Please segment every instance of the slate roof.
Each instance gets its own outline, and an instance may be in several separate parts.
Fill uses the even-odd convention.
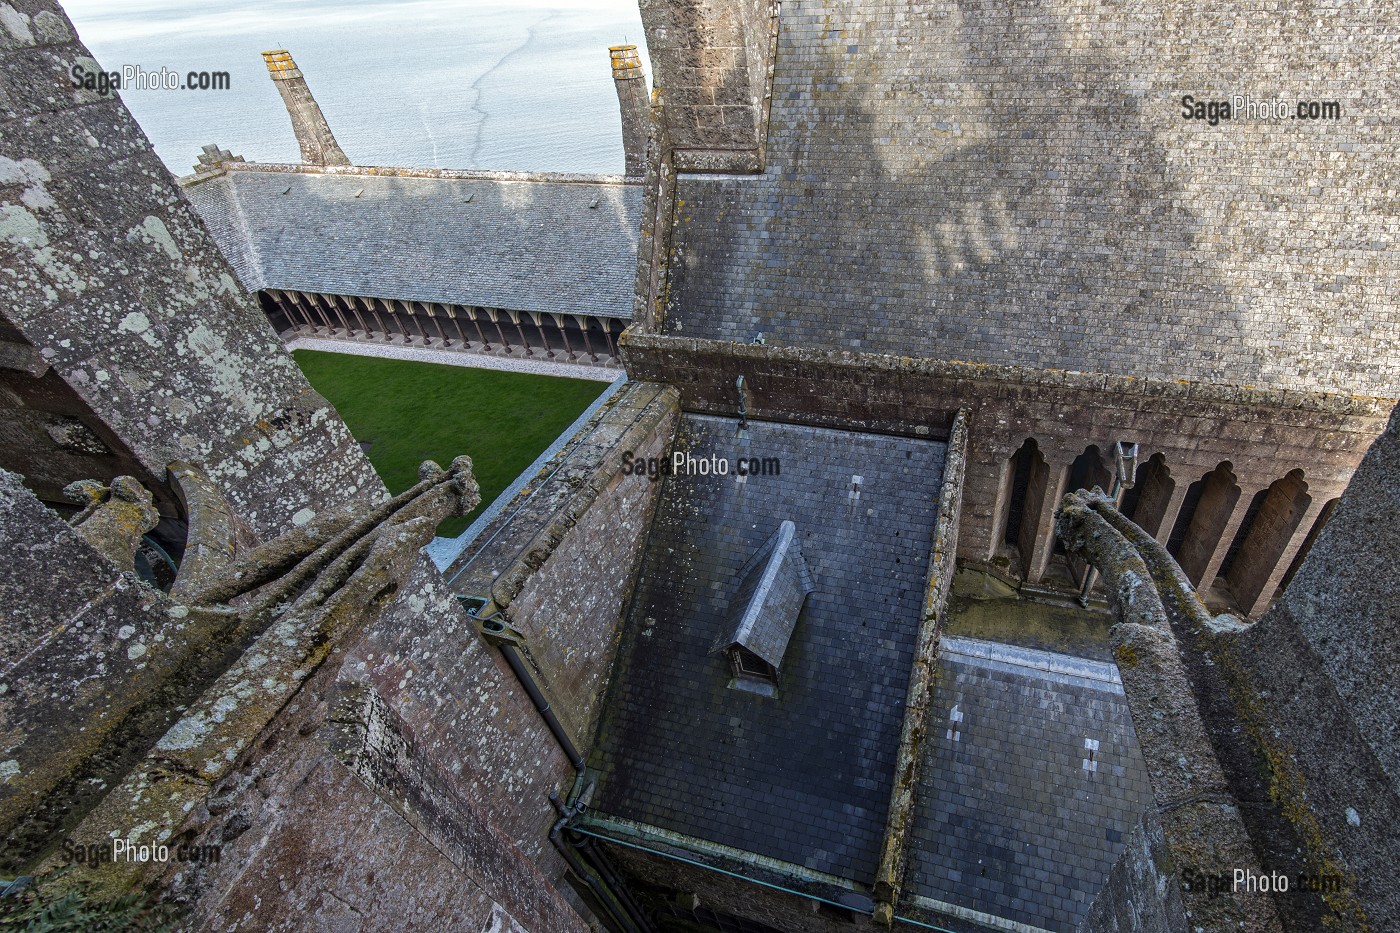
[[[905,892],[1051,931],[1074,931],[1122,850],[1124,840],[1153,800],[1115,665],[949,635],[941,641],[940,668],[930,717],[928,749],[918,794]],[[1098,743],[1091,763],[1086,743]]]
[[[884,828],[943,472],[944,443],[752,421],[746,438],[738,436],[736,420],[685,414],[675,447],[697,457],[778,457],[782,474],[751,477],[682,475],[666,477],[628,618],[618,665],[591,763],[601,774],[592,809],[868,884],[873,881]],[[775,698],[729,688],[728,661],[710,650],[727,625],[725,611],[741,568],[784,518],[792,520],[814,584],[784,657]],[[864,477],[858,496],[851,491],[854,474]]]
[[[737,590],[731,599],[725,627],[714,648],[721,650],[738,644],[776,668],[781,668],[782,659],[806,598],[814,588],[810,572],[796,540],[796,526],[789,520],[785,520],[739,572]]]
[[[385,175],[275,171],[239,166],[218,177],[188,185],[184,190],[250,292],[268,288],[449,303],[542,313],[571,313],[631,318],[642,195],[640,186],[607,179],[545,180],[494,173],[475,176],[424,174]]]

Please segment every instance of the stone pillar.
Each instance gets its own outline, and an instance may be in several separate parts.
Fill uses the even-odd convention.
[[[564,315],[551,313],[550,316],[554,321],[559,330],[565,345],[565,360],[572,361],[574,351],[568,337],[564,321]]]
[[[1167,545],[1172,532],[1175,526],[1189,487],[1187,483],[1178,481],[1175,485],[1165,508],[1159,525],[1153,535],[1163,546]]]
[[[489,352],[493,349],[485,335],[484,331],[481,327],[478,313],[481,309],[469,306],[465,306],[464,311],[468,316],[472,323],[481,343],[481,348],[483,352]]]
[[[662,90],[663,117],[674,151],[675,168],[684,171],[752,173],[762,171],[776,10],[770,0],[697,0],[682,5],[671,0],[640,0],[640,8],[653,68],[653,83]]]
[[[989,562],[996,558],[999,545],[1005,538],[1010,512],[1016,469],[1016,450],[1006,458],[995,457],[1000,461],[996,495],[993,502],[988,539],[985,546],[979,549],[980,559]],[[983,470],[990,470],[984,461],[981,465]],[[968,516],[965,510],[964,517]]]
[[[524,356],[529,357],[533,356],[533,351],[525,334],[521,320],[521,316],[518,312],[507,310],[507,312],[518,333],[521,343],[524,349]]]
[[[1045,573],[1054,550],[1055,532],[1054,526],[1055,512],[1068,487],[1070,464],[1050,465],[1041,502],[1035,512],[1034,537],[1028,554],[1022,553],[1026,568],[1026,583],[1039,583]]]
[[[444,308],[449,320],[453,323],[455,331],[463,347],[469,346],[470,342],[461,326],[460,321],[456,315],[456,306],[449,304],[444,304]]]
[[[385,323],[373,298],[360,298],[365,307],[374,317],[379,326],[383,339],[388,340],[390,336],[389,331]]]
[[[302,308],[313,330],[319,330],[324,327],[328,332],[333,330],[333,326],[321,307],[315,300],[312,293],[291,292],[298,306]]]
[[[1314,526],[1329,500],[1316,496],[1310,502],[1297,523],[1279,557],[1259,592],[1249,597],[1237,593],[1240,603],[1240,609],[1251,619],[1259,617],[1269,606],[1274,593],[1282,583],[1283,578],[1296,558],[1299,551],[1312,532]]]
[[[650,104],[644,72],[635,45],[610,46],[612,71],[620,106],[625,157],[625,175],[630,178],[639,178],[645,175],[647,163],[648,124]]]
[[[351,329],[341,310],[335,296],[331,295],[315,295],[314,300],[328,308],[335,315],[335,320],[339,321],[340,326],[347,336],[351,333]],[[335,329],[335,325],[333,321],[331,325],[333,331]]]
[[[499,311],[492,308],[482,308],[481,310],[485,313],[497,330],[501,348],[504,353],[509,354],[511,350],[509,341],[505,334],[501,323]]]
[[[351,165],[350,161],[339,146],[304,78],[287,50],[273,50],[262,53],[268,70],[287,108],[300,149],[303,161],[315,165]]]
[[[1202,478],[1201,494],[1194,508],[1179,546],[1173,555],[1192,585],[1203,591],[1209,586],[1208,576],[1212,581],[1221,560],[1215,560],[1224,541],[1225,548],[1243,516],[1235,513],[1241,499],[1241,488],[1230,464],[1226,460]],[[1248,508],[1248,497],[1243,507]]]
[[[1203,593],[1209,589],[1214,582],[1256,495],[1262,491],[1260,488],[1243,488],[1234,502],[1229,516],[1215,544],[1200,580],[1196,585],[1197,590]]]
[[[593,362],[598,362],[598,357],[592,346],[591,339],[588,333],[589,322],[589,318],[578,315],[573,315],[574,319],[580,328],[581,333],[585,342],[585,346],[590,358]]]
[[[365,323],[364,319],[356,305],[356,299],[352,296],[341,296],[338,300],[343,302],[346,310],[353,316],[354,320],[359,326],[359,332],[368,338],[369,334],[369,330]],[[353,329],[350,336],[354,335]]]
[[[619,358],[611,328],[613,319],[609,318],[600,319],[609,350],[610,357],[615,361]]]
[[[439,320],[434,313],[434,304],[430,302],[419,302],[419,305],[423,310],[425,316],[432,324],[444,346],[448,346],[450,342]],[[426,337],[427,340],[431,340],[431,337]]]

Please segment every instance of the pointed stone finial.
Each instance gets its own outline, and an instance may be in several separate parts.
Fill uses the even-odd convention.
[[[303,161],[315,165],[351,165],[350,161],[342,151],[311,92],[302,73],[287,50],[271,50],[262,53],[270,75],[285,103],[299,144]]]
[[[629,177],[642,177],[646,171],[646,149],[648,134],[649,98],[641,62],[635,45],[619,45],[610,47],[613,76],[621,110],[625,159],[625,174]]]

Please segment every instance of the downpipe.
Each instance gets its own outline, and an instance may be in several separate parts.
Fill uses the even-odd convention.
[[[559,816],[549,831],[549,840],[574,875],[586,885],[606,914],[607,925],[622,933],[655,933],[655,929],[603,853],[587,839],[569,832],[568,825],[586,806],[581,802],[566,807],[553,790],[548,797]],[[487,641],[497,647],[581,781],[586,763],[540,690],[519,652],[522,636],[507,625],[496,611],[482,619],[469,610]]]
[[[565,838],[568,831],[568,823],[582,810],[581,806],[565,807],[556,792],[551,792],[549,800],[560,815],[549,831],[549,840],[571,870],[588,888],[607,915],[608,926],[623,933],[655,933],[650,924],[630,900],[624,888],[611,886],[604,871],[589,871],[584,863],[587,853],[583,859],[574,851],[578,844]]]

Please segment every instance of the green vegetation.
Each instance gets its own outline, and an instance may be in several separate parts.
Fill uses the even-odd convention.
[[[368,457],[392,493],[396,494],[416,483],[419,463],[429,458],[444,466],[461,453],[472,457],[482,496],[480,507],[469,516],[447,520],[438,529],[439,536],[459,535],[482,508],[490,504],[606,388],[603,382],[304,350],[293,353],[314,388],[334,404],[358,441],[369,445]]]
[[[1082,609],[1073,605],[1057,606],[1018,598],[1015,590],[989,574],[965,569],[956,574],[944,629],[945,634],[1003,642],[1036,649],[1102,660],[1111,660],[1109,630],[1115,621],[1107,612]]]
[[[132,892],[113,901],[104,901],[93,896],[88,885],[62,878],[71,870],[66,868],[39,878],[22,888],[0,897],[0,933],[157,933],[167,933],[176,927],[176,908],[167,904],[156,904],[143,892]],[[0,889],[6,888],[9,881],[0,879]]]

